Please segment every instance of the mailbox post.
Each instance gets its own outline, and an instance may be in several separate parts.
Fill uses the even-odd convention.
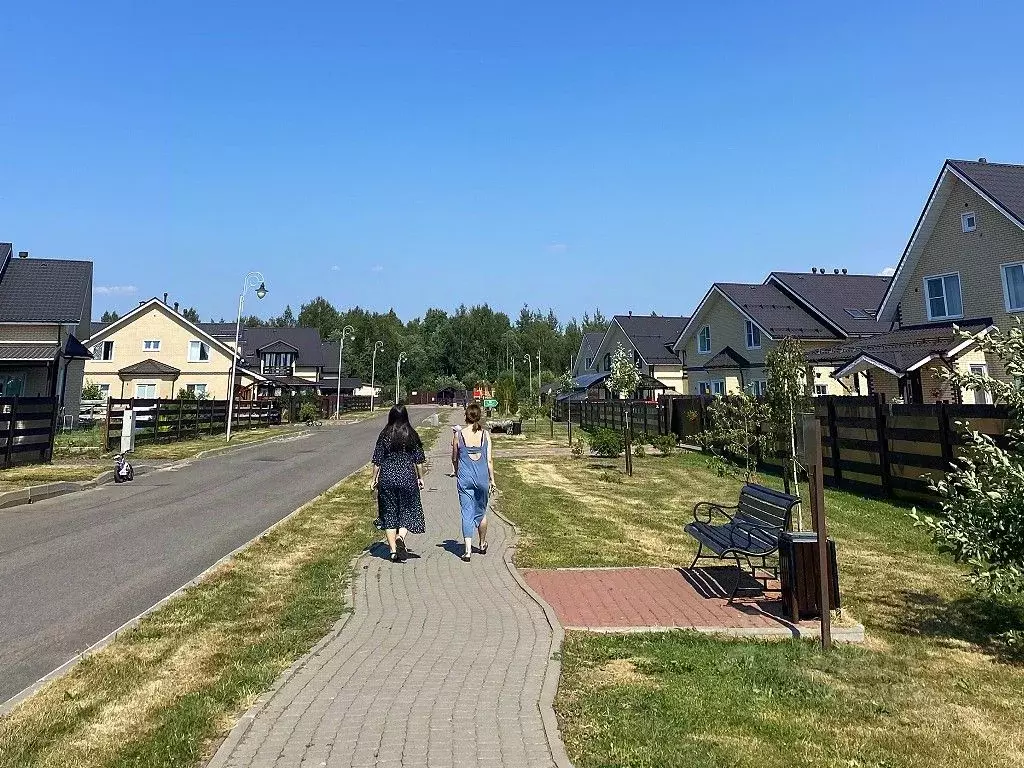
[[[120,450],[122,454],[133,450],[135,446],[136,414],[135,409],[130,406],[123,411]]]

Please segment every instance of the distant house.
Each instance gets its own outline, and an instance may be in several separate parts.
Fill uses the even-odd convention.
[[[846,344],[816,353],[816,360],[834,365],[836,377],[862,371],[870,379],[870,390],[913,403],[944,401],[987,403],[987,392],[953,392],[937,373],[940,368],[986,373],[1005,382],[1011,378],[997,359],[986,359],[973,342],[956,335],[954,324],[977,335],[1012,327],[1016,318],[1024,317],[1024,166],[977,161],[947,160],[943,165],[910,238],[890,285],[879,303],[878,316],[888,333],[863,344]]]
[[[806,353],[847,340],[877,335],[888,328],[877,320],[876,309],[890,282],[886,276],[852,275],[839,270],[829,273],[815,269],[812,273],[772,272],[762,284],[714,283],[672,347],[686,366],[691,394],[724,394],[741,389],[754,394],[763,394],[767,388],[765,357],[768,351],[783,338],[794,338]],[[825,363],[811,367],[814,394],[854,394],[867,383],[852,375],[839,379],[832,376],[835,367]]]
[[[84,364],[90,352],[78,341],[89,337],[92,297],[92,262],[30,258],[28,252],[20,252],[15,259],[12,243],[0,243],[0,396],[54,397],[72,423],[77,418],[84,373]]]
[[[576,377],[588,374],[593,372],[597,358],[597,354],[605,335],[606,331],[584,333],[580,347],[574,359],[572,375]]]
[[[106,396],[122,398],[175,398],[182,390],[198,397],[227,400],[232,367],[235,357],[233,331],[229,342],[185,318],[178,310],[159,298],[151,298],[114,322],[97,325],[88,341],[93,357],[86,364],[86,378],[98,384]],[[256,397],[256,385],[268,381],[259,374],[239,366],[236,378],[236,395],[247,399]]]
[[[254,327],[242,329],[241,355],[244,367],[262,375],[267,381],[258,385],[258,393],[262,396],[277,396],[289,391],[294,393],[305,392],[320,392],[324,363],[321,340],[317,329],[310,327]]]
[[[615,315],[596,350],[590,372],[595,373],[607,373],[611,371],[612,359],[617,348],[621,345],[631,354],[641,373],[663,385],[665,390],[683,394],[687,393],[686,373],[680,359],[672,348],[690,318],[677,316],[637,315]]]

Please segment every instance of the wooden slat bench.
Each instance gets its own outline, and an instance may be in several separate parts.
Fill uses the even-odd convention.
[[[702,558],[733,559],[740,572],[728,602],[733,601],[739,588],[743,573],[741,558],[745,559],[751,575],[758,580],[757,568],[768,570],[767,558],[778,552],[780,534],[789,528],[793,510],[800,501],[797,497],[756,484],[746,484],[741,488],[737,505],[723,505],[712,502],[700,502],[694,506],[694,520],[683,528],[698,541],[699,547],[690,569]],[[714,519],[716,511],[723,520],[716,523]],[[759,559],[761,564],[755,565],[754,559]],[[705,548],[714,554],[704,554]]]

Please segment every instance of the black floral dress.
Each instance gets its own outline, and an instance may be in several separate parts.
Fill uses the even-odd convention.
[[[382,433],[378,438],[371,462],[380,468],[377,491],[379,525],[385,529],[407,528],[411,533],[425,533],[425,518],[418,485],[415,465],[426,461],[422,446],[417,439],[416,449],[409,451],[401,450],[393,451],[386,435]]]

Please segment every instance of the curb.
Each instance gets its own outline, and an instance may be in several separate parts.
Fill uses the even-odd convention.
[[[339,480],[322,494],[308,501],[285,516],[251,539],[225,555],[188,582],[172,592],[77,655],[4,702],[0,702],[0,716],[7,715],[21,703],[36,693],[47,684],[63,676],[82,660],[100,651],[111,643],[121,634],[134,628],[141,620],[184,592],[189,588],[202,582],[214,571],[314,503],[323,496],[329,493],[339,484],[346,481],[366,468],[364,464]],[[356,562],[367,552],[365,550],[355,558]],[[320,647],[319,642],[314,650]],[[347,621],[347,617],[339,622]],[[350,586],[354,585],[354,579]]]
[[[513,535],[505,550],[504,561],[508,570],[521,589],[541,608],[552,631],[552,637],[539,705],[541,717],[552,758],[557,768],[575,768],[567,755],[554,710],[554,701],[559,683],[561,671],[561,650],[564,639],[564,630],[552,608],[528,585],[513,562],[514,552],[520,535],[518,528],[512,521],[501,514],[496,505],[492,505],[491,511],[512,530]]]

